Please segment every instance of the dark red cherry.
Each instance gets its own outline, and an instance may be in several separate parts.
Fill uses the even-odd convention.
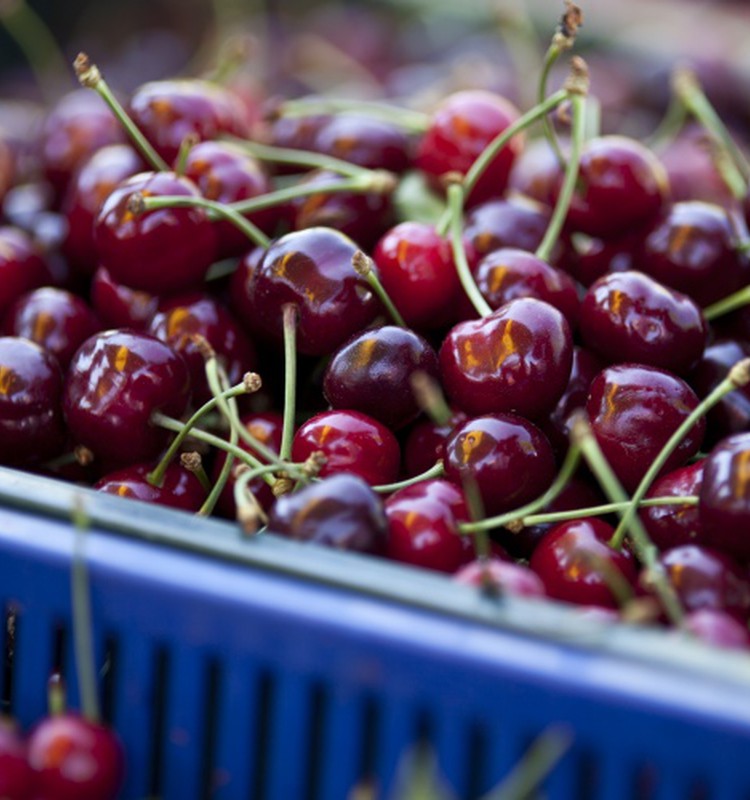
[[[502,595],[537,598],[546,597],[546,592],[543,582],[529,567],[495,558],[491,558],[485,561],[475,560],[459,569],[452,577],[456,582],[482,589],[488,588],[488,584]]]
[[[297,308],[297,346],[300,352],[310,355],[322,355],[331,353],[351,336],[373,321],[380,308],[379,302],[364,280],[354,272],[351,259],[358,248],[347,236],[328,228],[314,228],[290,233],[272,243],[252,276],[247,298],[254,312],[255,322],[279,340],[282,335],[283,305],[292,304]]]
[[[553,207],[563,177],[561,161],[544,136],[529,141],[513,163],[508,182],[509,193],[529,198],[547,207]],[[569,150],[569,145],[565,140],[560,142],[563,151]]]
[[[230,385],[238,383],[246,372],[256,370],[257,359],[254,345],[229,312],[213,297],[204,293],[195,293],[167,299],[161,303],[159,312],[153,317],[147,332],[169,345],[184,357],[190,370],[193,399],[196,405],[206,402],[212,394],[208,385],[205,373],[205,360],[201,352],[201,347],[195,338],[197,334],[210,344],[226,372]]]
[[[604,369],[592,382],[587,407],[587,411],[593,431],[606,458],[627,491],[634,491],[650,465],[674,432],[698,404],[698,398],[690,387],[679,377],[664,370],[638,364],[621,364]],[[698,451],[705,431],[705,420],[700,418],[668,459],[661,474],[680,467]]]
[[[536,298],[552,305],[562,313],[572,328],[577,326],[580,304],[575,281],[566,273],[554,267],[527,251],[511,248],[503,248],[494,250],[480,260],[474,271],[475,280],[482,294],[492,308],[496,309],[512,300],[523,298]]]
[[[152,336],[128,330],[111,330],[97,334],[86,341],[74,356],[67,375],[64,393],[64,412],[74,441],[87,447],[98,457],[116,464],[132,464],[155,457],[168,441],[170,433],[151,424],[151,416],[157,410],[173,417],[180,417],[187,407],[190,394],[189,372],[185,360],[169,346]]]
[[[419,475],[434,465],[438,459],[444,459],[445,453],[445,443],[456,427],[467,419],[467,415],[462,412],[454,412],[447,424],[438,424],[429,419],[418,420],[408,433],[403,448],[404,469],[406,477],[411,477]]]
[[[465,321],[455,326],[444,339],[439,355],[444,388],[453,402],[460,408],[470,414],[513,411],[533,419],[540,417],[553,409],[565,390],[570,374],[573,346],[569,325],[560,311],[545,302],[530,298],[513,300],[482,319]]]
[[[91,301],[94,311],[105,327],[116,328],[130,328],[144,331],[157,312],[160,298],[154,294],[130,288],[114,280],[106,268],[100,266],[93,275],[91,286]]]
[[[623,362],[635,362],[663,368],[682,375],[688,372],[702,356],[708,333],[707,324],[699,308],[691,298],[658,282],[644,273],[633,271],[626,271],[607,275],[594,282],[583,297],[580,315],[580,332],[584,344],[610,363]]]
[[[699,512],[705,535],[705,541],[715,548],[728,553],[739,559],[745,560],[750,559],[750,432],[736,433],[720,441],[711,451],[705,462],[703,480],[700,490]]]
[[[206,492],[196,475],[183,467],[178,461],[172,461],[167,468],[161,486],[155,486],[148,481],[148,475],[157,465],[153,462],[126,467],[107,474],[97,481],[93,488],[105,493],[193,512],[197,512],[206,498]]]
[[[738,621],[737,618],[722,610],[710,608],[702,608],[687,614],[683,623],[682,628],[701,641],[716,647],[731,649],[750,650],[750,632],[746,623]]]
[[[737,246],[740,236],[736,223],[726,209],[714,204],[697,201],[687,201],[673,204],[644,237],[638,259],[639,269],[651,275],[662,283],[689,294],[699,305],[706,306],[739,289],[747,281],[747,270]]]
[[[98,265],[99,257],[94,241],[94,224],[104,202],[112,191],[124,180],[144,170],[143,160],[133,148],[125,144],[114,144],[99,149],[83,163],[71,180],[62,203],[62,211],[67,223],[67,232],[61,248],[75,273],[92,275]]]
[[[518,507],[540,496],[548,487],[555,475],[555,461],[550,444],[542,432],[531,422],[514,414],[498,414],[471,418],[456,428],[445,444],[445,471],[448,478],[460,486],[465,479],[474,482],[479,490],[486,515],[492,516]]]
[[[381,282],[407,324],[418,330],[433,330],[450,322],[453,308],[458,293],[462,291],[453,260],[450,242],[436,233],[434,226],[421,222],[408,221],[397,224],[378,241],[373,256]]]
[[[637,264],[637,254],[640,250],[642,239],[641,228],[634,232],[629,232],[619,237],[610,239],[593,238],[580,234],[573,234],[574,251],[564,267],[578,282],[587,287],[603,276],[612,273],[635,269]]]
[[[640,512],[641,518],[653,543],[660,551],[687,544],[711,544],[704,533],[697,506],[676,504],[642,508]],[[647,493],[645,498],[658,497],[675,497],[694,496],[699,493],[703,477],[704,459],[669,472],[656,480]]]
[[[423,372],[437,381],[439,369],[437,355],[425,339],[410,330],[391,325],[364,331],[356,335],[335,352],[324,375],[323,390],[326,400],[336,409],[353,409],[368,414],[395,431],[416,419],[420,412],[412,387],[411,379],[415,372]]]
[[[379,554],[384,551],[388,529],[388,523],[381,500],[365,481],[355,475],[341,473],[313,483],[293,493],[280,496],[269,513],[268,531],[301,541],[310,542],[340,549]]]
[[[244,138],[248,136],[250,123],[247,110],[238,97],[219,85],[208,81],[192,78],[177,80],[173,79],[149,82],[136,89],[131,98],[129,110],[134,121],[157,151],[168,164],[174,164],[185,136],[194,135],[201,141],[218,139],[223,135],[230,135]]]
[[[347,472],[358,476],[372,485],[390,484],[397,480],[400,463],[400,448],[394,434],[380,422],[360,412],[348,410],[335,410],[317,414],[301,425],[295,433],[292,446],[292,459],[296,462],[304,462],[314,451],[321,451],[327,460],[320,472],[321,477]]]
[[[269,339],[268,333],[259,326],[255,317],[255,309],[252,297],[252,290],[256,272],[265,252],[264,248],[258,246],[248,251],[240,260],[230,278],[228,302],[236,320],[242,325],[243,329],[255,339]]]
[[[456,172],[464,175],[490,142],[515,122],[519,115],[513,104],[499,95],[481,90],[466,90],[451,94],[442,101],[433,114],[430,125],[419,144],[416,159],[416,166],[429,176],[438,180],[447,173]],[[469,205],[503,195],[513,161],[522,148],[523,139],[519,136],[513,139],[492,161],[477,183],[469,198]]]
[[[530,561],[530,568],[542,579],[548,596],[566,602],[586,606],[619,607],[620,599],[617,594],[617,587],[609,576],[611,571],[625,587],[634,586],[637,576],[637,569],[632,555],[626,550],[618,551],[608,544],[614,532],[612,526],[598,518],[584,518],[562,523],[548,532],[535,548]]]
[[[458,523],[467,521],[468,513],[462,490],[456,485],[445,480],[435,479],[422,481],[394,492],[385,502],[385,510],[390,526],[385,554],[392,560],[442,572],[452,573],[472,560],[475,554],[473,538],[459,534]]]
[[[145,197],[177,195],[198,197],[200,193],[192,182],[173,173],[146,172],[135,175],[121,183],[108,197],[101,209],[95,223],[95,242],[101,264],[107,268],[114,280],[132,288],[159,294],[188,290],[201,283],[216,254],[215,233],[205,211],[199,208],[172,208],[148,211],[136,215],[128,206],[131,199],[137,192]]]
[[[0,231],[0,317],[23,294],[34,289],[51,283],[51,276],[41,252],[28,234],[18,228],[10,226],[1,226]]]
[[[114,732],[110,729],[72,713],[46,717],[31,732],[28,742],[28,760],[35,773],[34,800],[113,800],[117,797],[124,774],[124,758],[122,745]]]
[[[332,118],[328,115],[322,115],[292,116],[281,116],[277,115],[271,121],[262,138],[270,144],[282,148],[310,151],[314,149],[314,143],[318,130],[322,127]],[[277,174],[292,174],[299,172],[299,168],[292,165],[276,164],[274,168]]]
[[[34,778],[33,772],[27,760],[27,745],[15,722],[8,718],[0,718],[0,796],[6,800],[30,800],[32,796],[32,790]]]
[[[56,357],[61,367],[66,369],[73,355],[80,345],[93,334],[102,329],[101,323],[91,308],[78,296],[68,291],[51,287],[42,287],[22,296],[9,309],[3,321],[4,332],[12,336],[20,336],[35,342]]]
[[[65,438],[61,407],[63,383],[62,373],[56,358],[36,344],[26,339],[15,337],[0,337],[0,464],[27,465],[45,460],[62,452]]]

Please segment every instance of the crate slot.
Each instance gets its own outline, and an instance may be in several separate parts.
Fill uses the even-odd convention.
[[[153,655],[153,690],[150,700],[152,712],[151,717],[148,777],[148,792],[150,796],[161,797],[163,789],[164,763],[166,713],[166,707],[168,700],[169,674],[169,653],[166,647],[160,646]]]
[[[58,655],[60,638],[60,625],[56,618],[46,614],[39,608],[32,613],[21,612],[16,615],[15,641],[14,650],[13,689],[11,706],[22,728],[28,729],[47,713],[47,685],[50,676],[59,665]]]
[[[310,688],[311,698],[310,722],[308,736],[307,775],[304,800],[318,800],[325,797],[320,791],[320,784],[322,773],[322,761],[326,756],[327,748],[335,743],[326,739],[326,725],[329,706],[329,698],[326,686],[316,681]]]
[[[120,677],[120,667],[119,663],[120,649],[118,638],[113,634],[109,634],[104,637],[104,645],[103,658],[99,672],[99,681],[101,688],[101,712],[103,721],[108,724],[112,723],[115,713],[116,684]]]
[[[4,608],[2,632],[0,634],[2,638],[2,657],[0,661],[0,713],[10,716],[13,714],[13,690],[15,661],[14,657],[15,635],[17,616],[16,606],[12,603],[7,603]]]
[[[220,694],[222,678],[220,664],[217,659],[213,658],[207,664],[205,679],[205,688],[203,694],[203,708],[202,712],[204,731],[203,741],[201,747],[202,760],[199,797],[204,798],[213,798],[213,780],[217,747],[217,738],[219,726],[219,714],[218,699]]]
[[[274,720],[275,709],[276,677],[271,671],[263,671],[259,677],[258,682],[258,704],[257,725],[255,735],[255,747],[254,770],[250,800],[261,800],[265,798],[268,785],[269,765],[271,750],[271,727]]]

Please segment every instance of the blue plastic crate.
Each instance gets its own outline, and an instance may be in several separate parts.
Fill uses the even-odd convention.
[[[443,776],[461,798],[476,797],[505,775],[535,736],[558,723],[568,727],[574,739],[543,788],[552,800],[749,800],[750,788],[750,657],[712,650],[664,634],[580,620],[567,609],[544,602],[485,598],[444,578],[372,559],[264,536],[244,542],[234,526],[71,487],[0,468],[0,596],[15,629],[11,649],[7,631],[0,683],[7,705],[26,727],[45,711],[46,680],[53,666],[62,665],[77,703],[71,639],[70,574],[75,535],[67,519],[76,493],[83,497],[93,525],[84,542],[93,603],[93,629],[104,709],[124,740],[129,764],[125,800],[157,796],[170,800],[257,798],[344,800],[363,777],[375,780],[382,797],[391,797],[398,765],[417,741],[431,745]]]

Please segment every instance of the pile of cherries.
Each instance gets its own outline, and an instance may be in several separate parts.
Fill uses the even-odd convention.
[[[65,478],[122,496],[239,519],[247,532],[262,530],[448,573],[487,592],[554,598],[605,618],[632,618],[675,627],[718,645],[750,648],[750,392],[749,388],[750,320],[742,292],[750,279],[748,169],[739,158],[717,199],[734,152],[713,135],[718,167],[698,174],[687,162],[669,167],[642,141],[611,133],[580,136],[579,113],[586,98],[585,67],[579,61],[566,87],[525,116],[505,98],[482,89],[448,95],[417,125],[413,110],[309,105],[309,111],[264,113],[233,86],[192,79],[153,81],[131,93],[125,125],[102,98],[115,102],[96,68],[80,57],[77,66],[83,86],[60,98],[28,141],[0,140],[3,227],[0,234],[0,464]],[[571,127],[551,142],[524,124],[551,118],[555,107],[568,108]],[[691,175],[692,197],[673,197],[683,170]]]

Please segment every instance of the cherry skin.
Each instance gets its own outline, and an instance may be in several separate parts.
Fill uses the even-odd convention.
[[[17,726],[12,720],[5,718],[0,718],[0,797],[10,800],[29,800],[32,796],[32,791],[34,776],[27,757],[27,745]]]
[[[657,456],[672,434],[698,404],[698,398],[690,387],[680,378],[664,370],[638,364],[621,364],[604,369],[592,382],[586,409],[594,433],[606,459],[627,491],[634,491],[651,463]],[[705,420],[700,418],[667,460],[660,474],[668,472],[681,466],[698,451],[705,431]]]
[[[64,443],[64,430],[62,412],[63,377],[59,365],[54,357],[36,344],[26,339],[15,337],[0,337],[0,463],[19,466],[37,463],[57,455],[62,451]]]
[[[429,419],[421,419],[417,421],[407,434],[403,448],[404,473],[406,477],[413,477],[421,474],[433,466],[439,459],[444,461],[445,453],[445,443],[456,427],[467,419],[467,414],[455,410],[449,421],[444,424],[439,424]]]
[[[481,589],[490,589],[502,595],[531,598],[539,598],[547,596],[543,581],[528,567],[496,558],[491,558],[486,560],[475,560],[458,569],[452,578],[458,583],[475,587]]]
[[[91,308],[78,296],[68,291],[51,287],[42,287],[22,296],[9,309],[3,321],[4,331],[9,335],[23,337],[35,342],[56,357],[61,367],[66,369],[74,353],[83,342],[103,327],[101,323]]]
[[[160,297],[151,293],[133,289],[114,280],[107,268],[99,267],[94,274],[91,284],[91,301],[94,311],[106,328],[131,328],[137,330],[145,330],[158,310]]]
[[[443,385],[451,400],[461,409],[470,414],[514,411],[534,420],[550,412],[563,394],[570,375],[573,347],[570,327],[561,312],[547,303],[530,297],[511,301],[483,319],[465,321],[455,326],[444,339],[439,355]]]
[[[555,462],[550,444],[541,431],[529,421],[514,414],[498,414],[471,418],[456,428],[445,444],[445,476],[458,485],[467,480],[477,484],[486,515],[492,516],[514,509],[540,496],[552,482],[555,472]]]
[[[378,420],[393,430],[399,429],[416,419],[420,412],[411,384],[411,377],[419,371],[437,380],[439,369],[437,355],[427,341],[412,331],[397,326],[387,325],[357,334],[335,352],[326,370],[323,385],[324,395],[332,407],[338,409],[348,408],[360,411]]]
[[[422,481],[394,492],[385,502],[385,510],[389,524],[389,533],[385,554],[392,560],[446,573],[453,573],[474,558],[474,544],[471,536],[461,536],[458,530],[458,523],[468,521],[468,512],[462,490],[454,484],[442,479]]]
[[[319,474],[323,477],[343,472],[351,473],[360,477],[372,485],[390,484],[397,480],[400,466],[400,447],[393,433],[380,422],[358,411],[344,410],[336,410],[318,413],[301,425],[295,433],[292,445],[292,459],[296,462],[304,462],[314,451],[321,451],[327,459]]]
[[[574,243],[573,253],[565,265],[566,270],[581,284],[586,287],[608,274],[636,269],[638,252],[641,246],[643,234],[637,229],[616,238],[608,239],[592,238],[575,233],[572,238]]]
[[[150,483],[147,478],[156,465],[152,462],[130,466],[108,473],[97,481],[93,488],[100,492],[161,505],[192,512],[197,512],[206,498],[206,493],[198,478],[178,462],[173,460],[167,468],[164,478],[160,486],[156,486]]]
[[[35,792],[33,796],[37,800],[114,800],[120,788],[124,773],[124,760],[122,746],[117,737],[110,729],[72,713],[46,717],[31,732],[28,743],[28,755],[29,763],[35,772]]]
[[[158,294],[164,294],[188,290],[202,281],[216,254],[215,233],[205,211],[199,208],[172,208],[133,213],[129,206],[132,197],[138,193],[146,197],[153,197],[173,195],[199,197],[198,189],[192,182],[173,173],[158,173],[146,172],[135,175],[121,183],[108,197],[101,209],[95,223],[95,245],[102,265],[106,267],[114,280],[132,288]]]
[[[408,221],[400,223],[385,233],[374,248],[373,256],[381,282],[407,324],[417,330],[434,330],[452,321],[452,311],[456,297],[462,291],[453,260],[450,243],[436,232],[434,226],[420,222]]]
[[[12,304],[22,295],[34,289],[51,283],[51,275],[40,250],[34,243],[29,235],[20,229],[12,226],[1,226],[0,231],[0,315],[4,314]]]
[[[630,361],[668,369],[680,375],[687,373],[698,361],[703,353],[708,333],[707,325],[699,308],[688,296],[667,287],[641,272],[625,271],[604,276],[592,284],[586,293],[581,304],[580,331],[584,344],[610,363]]]
[[[300,541],[310,542],[330,547],[380,555],[384,551],[388,529],[388,523],[381,500],[365,481],[353,474],[341,473],[311,484],[291,494],[284,495],[278,499],[269,512],[268,531]]]
[[[152,336],[128,330],[111,330],[97,334],[86,341],[73,358],[66,378],[63,405],[66,420],[75,441],[89,448],[96,456],[115,464],[132,464],[155,457],[169,440],[170,433],[151,424],[151,416],[156,410],[178,419],[187,407],[190,395],[189,371],[184,359],[169,346]]]
[[[750,632],[746,624],[740,622],[733,616],[719,609],[703,608],[687,614],[682,626],[683,629],[698,639],[714,647],[744,650],[750,649]]]
[[[598,518],[584,518],[562,523],[548,532],[535,548],[530,561],[530,568],[542,579],[548,596],[558,600],[579,605],[617,608],[620,604],[607,579],[607,570],[611,570],[628,586],[634,586],[637,576],[637,569],[632,555],[627,551],[614,550],[608,543],[614,532],[612,526]]]

